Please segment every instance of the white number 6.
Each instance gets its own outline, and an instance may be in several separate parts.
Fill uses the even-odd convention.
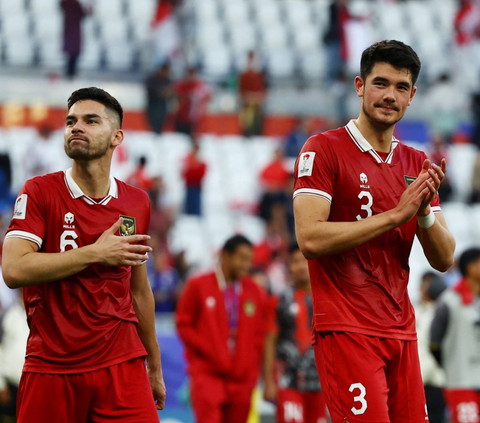
[[[351,410],[353,414],[358,415],[363,414],[366,410],[368,405],[366,400],[365,399],[366,393],[366,389],[363,384],[359,383],[354,383],[350,385],[349,392],[353,392],[355,389],[359,389],[360,393],[359,395],[354,397],[354,402],[360,402],[361,404],[361,408],[358,408],[352,407]]]
[[[67,246],[73,247],[71,248],[74,249],[78,248],[78,244],[74,241],[79,237],[75,231],[70,230],[66,230],[61,234],[60,241],[60,250],[61,252],[65,252]]]

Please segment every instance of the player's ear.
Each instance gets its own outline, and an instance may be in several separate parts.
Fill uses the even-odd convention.
[[[408,105],[410,105],[412,101],[417,90],[417,88],[415,85],[412,89],[409,100]]]
[[[116,130],[115,130],[111,144],[114,147],[116,147],[123,143],[124,138],[124,134],[123,130],[119,129],[118,129]]]
[[[363,79],[359,76],[356,76],[354,82],[356,93],[357,91],[357,96],[361,98],[364,94],[364,83]]]

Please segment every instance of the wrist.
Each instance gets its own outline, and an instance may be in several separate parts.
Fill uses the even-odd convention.
[[[436,219],[435,215],[431,209],[428,215],[424,216],[418,216],[418,225],[420,228],[427,229],[434,225]]]
[[[420,210],[420,209],[418,210],[417,215],[420,219],[420,217],[425,217],[429,215],[432,213],[430,205],[424,209]]]

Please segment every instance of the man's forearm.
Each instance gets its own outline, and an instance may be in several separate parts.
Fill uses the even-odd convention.
[[[5,240],[3,251],[3,260],[2,267],[5,283],[11,288],[17,288],[56,281],[68,277],[81,271],[99,260],[92,246],[87,246],[60,253],[40,253],[34,250],[33,246],[24,249],[25,241],[14,238],[9,238]],[[20,254],[13,253],[14,248],[18,253],[18,247],[23,249]],[[23,241],[23,245],[18,243]]]

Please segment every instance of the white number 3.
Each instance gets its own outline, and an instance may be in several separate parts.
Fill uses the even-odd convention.
[[[366,410],[368,405],[366,400],[365,399],[366,393],[366,389],[363,384],[359,383],[354,383],[350,385],[349,392],[353,392],[355,389],[359,389],[360,393],[359,395],[354,397],[354,402],[360,402],[362,408],[358,408],[352,407],[351,410],[353,414],[358,415],[363,414]]]
[[[366,211],[368,215],[364,218],[372,216],[373,212],[372,211],[373,199],[372,194],[368,191],[361,191],[358,196],[359,199],[366,197],[368,200],[367,204],[365,204],[361,205],[361,209]],[[364,219],[359,213],[356,217],[357,221]]]

